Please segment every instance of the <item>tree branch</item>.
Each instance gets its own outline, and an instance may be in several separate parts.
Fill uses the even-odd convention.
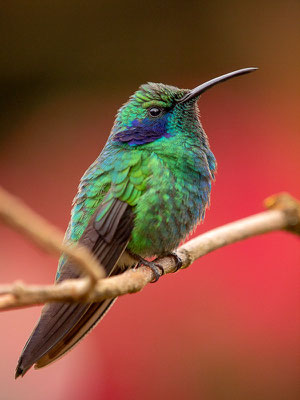
[[[103,279],[103,270],[88,250],[75,244],[61,244],[63,234],[53,227],[18,200],[1,189],[0,194],[0,220],[23,234],[45,251],[56,254],[66,253],[79,267],[87,275],[80,279],[64,281],[56,285],[26,285],[20,282],[9,285],[0,285],[0,310],[5,310],[41,304],[48,302],[93,302],[139,291],[154,278],[152,271],[146,267],[126,271],[122,274],[108,278]],[[228,224],[205,233],[189,241],[182,246],[178,248],[176,252],[183,262],[183,268],[186,268],[197,259],[221,247],[255,236],[278,230],[287,230],[296,234],[300,235],[300,203],[288,194],[280,194],[267,198],[264,205],[270,210]],[[165,275],[175,271],[175,262],[173,257],[165,257],[157,260],[164,270]]]
[[[0,221],[9,226],[31,240],[38,247],[47,253],[53,254],[59,256],[63,253],[69,257],[90,279],[90,284],[93,284],[100,279],[106,276],[104,269],[96,260],[88,249],[75,243],[64,241],[64,237],[63,233],[40,216],[33,211],[20,200],[10,194],[0,187]],[[86,290],[90,289],[87,285]]]

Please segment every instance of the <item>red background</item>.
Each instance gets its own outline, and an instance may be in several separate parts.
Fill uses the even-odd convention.
[[[195,399],[212,400],[243,399],[299,399],[299,275],[300,253],[299,239],[289,233],[275,232],[221,249],[197,261],[187,270],[162,278],[157,284],[147,286],[141,293],[121,297],[99,326],[77,347],[63,359],[43,370],[29,372],[24,379],[13,381],[14,369],[20,352],[40,313],[40,307],[1,313],[0,350],[0,399],[121,399]],[[235,15],[244,15],[244,20],[222,20],[228,8],[219,10],[213,26],[220,29],[218,36],[223,45],[233,37],[233,30],[237,35],[225,56],[220,55],[220,62],[209,59],[203,65],[201,55],[194,55],[196,64],[152,73],[147,66],[137,77],[124,75],[124,84],[119,87],[112,82],[101,85],[101,77],[97,80],[96,90],[91,90],[91,85],[71,85],[71,89],[58,85],[50,96],[26,97],[20,88],[18,100],[7,106],[2,130],[0,171],[2,185],[56,225],[64,229],[68,222],[71,203],[81,175],[101,150],[109,133],[117,109],[141,82],[149,80],[162,81],[182,87],[192,87],[210,78],[237,68],[258,64],[260,70],[248,76],[238,78],[213,89],[202,97],[199,103],[203,124],[218,162],[218,173],[212,193],[212,204],[205,221],[197,230],[196,235],[212,228],[262,210],[262,200],[272,194],[285,190],[300,199],[299,140],[299,95],[297,41],[295,35],[299,9],[294,2],[279,2],[271,9],[268,2],[263,3],[262,15],[248,5],[238,8]],[[0,256],[1,282],[6,283],[19,279],[29,283],[49,283],[54,280],[56,260],[44,254],[13,231],[1,225]],[[6,68],[11,76],[3,74],[9,88],[15,72]],[[186,53],[196,47],[195,37],[186,47]],[[7,8],[7,15],[17,15],[18,8]],[[208,49],[209,43],[201,37],[200,47]],[[180,11],[180,5],[174,4],[174,15]],[[206,21],[205,29],[209,32],[211,27]],[[166,51],[166,59],[174,54]]]

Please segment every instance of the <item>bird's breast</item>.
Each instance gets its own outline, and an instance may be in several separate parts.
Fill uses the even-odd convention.
[[[175,249],[187,236],[204,216],[205,210],[209,200],[211,184],[211,178],[206,159],[201,161],[198,167],[196,161],[169,159],[164,161],[158,157],[149,177],[147,189],[140,198],[134,210],[135,214],[135,222],[131,240],[128,247],[131,252],[146,257],[162,255]]]

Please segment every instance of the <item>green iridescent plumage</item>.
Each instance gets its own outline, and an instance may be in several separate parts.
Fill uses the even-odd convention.
[[[101,215],[96,216],[98,221],[108,212],[114,198],[118,198],[132,206],[135,217],[134,227],[128,247],[131,252],[146,257],[164,254],[176,248],[180,243],[203,217],[209,201],[210,189],[216,166],[214,157],[209,148],[208,141],[199,121],[197,105],[195,101],[173,107],[174,99],[182,97],[187,91],[170,86],[150,83],[142,86],[120,110],[108,142],[100,155],[83,176],[74,204],[71,220],[66,237],[74,241],[79,240],[91,217],[100,203],[104,202],[108,205],[101,210]],[[118,134],[131,135],[131,128],[141,129],[139,123],[144,127],[150,125],[149,129],[166,130],[167,136],[162,135],[154,141],[137,145],[114,139]],[[148,112],[149,107],[164,107],[165,113],[159,118],[162,122],[154,127]]]
[[[209,201],[211,186],[216,167],[215,157],[210,150],[207,138],[200,123],[196,101],[200,94],[208,88],[231,77],[250,72],[253,67],[227,74],[198,86],[192,90],[184,90],[163,84],[149,83],[141,87],[118,112],[115,123],[103,151],[83,176],[75,199],[70,223],[66,233],[66,239],[75,241],[87,247],[104,268],[108,276],[121,273],[126,268],[133,267],[138,262],[151,268],[156,279],[160,276],[159,265],[144,258],[166,255],[176,248],[204,217],[205,211]],[[36,368],[41,368],[60,358],[81,340],[100,320],[111,306],[115,299],[108,299],[95,303],[56,303],[46,304],[39,320],[24,348],[16,368],[16,377],[24,375],[34,363]],[[58,283],[66,279],[75,279],[80,276],[80,272],[75,264],[63,255],[60,260],[56,278]],[[176,264],[180,267],[179,259]]]
[[[233,72],[199,86],[191,91],[183,90],[167,85],[150,83],[142,86],[118,112],[114,126],[103,151],[83,176],[75,199],[70,223],[66,233],[66,238],[87,246],[109,275],[121,273],[123,269],[132,267],[139,261],[151,268],[156,278],[160,276],[157,265],[144,258],[166,255],[176,248],[204,217],[206,208],[209,203],[211,187],[216,167],[215,157],[210,150],[207,138],[200,123],[196,101],[202,92],[216,83],[234,76],[254,70],[250,68]],[[79,342],[99,321],[113,303],[115,299],[108,299],[97,303],[83,304],[52,303],[45,306],[37,325],[25,346],[17,366],[16,376],[23,375],[34,363],[38,369],[58,359]],[[67,279],[75,279],[81,276],[76,266],[63,255],[60,260],[56,278],[58,282]]]

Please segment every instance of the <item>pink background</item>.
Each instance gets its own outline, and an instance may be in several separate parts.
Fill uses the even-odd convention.
[[[284,232],[275,232],[221,249],[195,262],[189,269],[163,278],[156,284],[147,286],[141,293],[120,298],[98,327],[77,347],[63,359],[43,370],[29,372],[25,378],[14,381],[14,370],[19,355],[40,313],[40,307],[0,313],[0,400],[71,399],[196,399],[209,400],[270,399],[295,400],[299,398],[299,349],[300,329],[299,306],[299,277],[300,253],[299,238]],[[4,126],[0,150],[0,172],[1,184],[54,224],[64,230],[68,222],[71,203],[81,175],[101,150],[109,133],[117,109],[144,80],[157,80],[183,87],[192,87],[210,78],[237,68],[257,64],[261,70],[248,76],[238,78],[213,89],[202,97],[199,103],[203,124],[218,162],[218,173],[212,192],[212,204],[205,221],[196,231],[196,235],[231,221],[262,211],[262,201],[271,194],[286,190],[300,200],[299,137],[299,56],[296,50],[297,7],[294,2],[278,3],[274,10],[266,1],[261,17],[251,8],[250,19],[245,15],[245,36],[234,39],[240,55],[237,59],[229,53],[224,64],[208,60],[206,66],[201,65],[201,55],[189,74],[173,68],[169,73],[151,75],[148,70],[137,81],[131,76],[119,90],[114,86],[112,93],[101,87],[93,91],[79,88],[58,91],[31,106],[15,121]],[[57,260],[44,254],[16,233],[0,225],[0,258],[1,284],[20,279],[28,283],[49,283],[54,280]],[[242,23],[236,22],[233,28],[237,34],[243,31]],[[226,38],[226,28],[221,24],[220,38]],[[14,112],[10,111],[9,119],[14,121]]]

